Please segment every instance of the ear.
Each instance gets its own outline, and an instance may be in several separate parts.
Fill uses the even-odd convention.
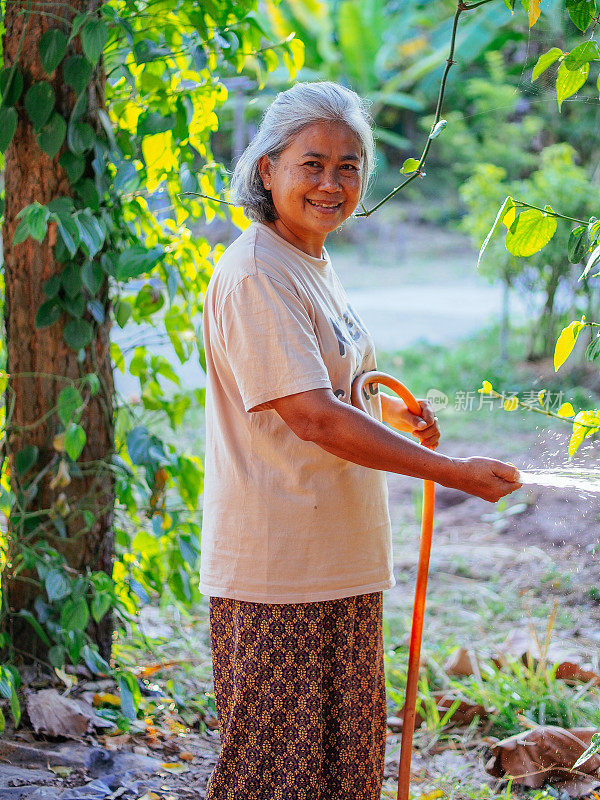
[[[259,173],[262,179],[265,188],[269,188],[272,181],[272,165],[268,155],[264,155],[259,158],[258,167]]]

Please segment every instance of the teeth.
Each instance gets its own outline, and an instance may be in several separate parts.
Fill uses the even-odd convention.
[[[313,201],[308,200],[308,202],[312,205],[319,207],[328,208],[332,208],[336,207],[340,205],[340,203],[336,204],[328,204],[328,205],[320,203],[317,203]]]

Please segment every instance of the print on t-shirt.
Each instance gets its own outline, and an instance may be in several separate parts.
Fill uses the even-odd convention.
[[[371,354],[370,350],[361,356],[361,348],[357,345],[361,339],[368,337],[368,333],[358,315],[348,302],[345,310],[337,321],[330,317],[331,324],[337,338],[340,355],[345,359],[351,352],[359,368],[353,375],[352,381],[365,371],[363,364]],[[372,383],[362,389],[365,401],[370,402],[372,396],[376,396],[378,392],[378,385]],[[346,393],[344,389],[337,389],[333,392],[338,399],[346,399]],[[343,324],[345,332],[341,329]]]

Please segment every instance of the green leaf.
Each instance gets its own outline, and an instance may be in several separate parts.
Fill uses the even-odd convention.
[[[171,130],[175,127],[176,120],[174,115],[164,116],[157,112],[148,112],[140,115],[137,124],[137,136],[153,135]]]
[[[90,213],[85,210],[76,215],[75,220],[79,230],[81,244],[86,253],[89,258],[93,258],[101,248],[104,242],[104,234],[97,221]]]
[[[86,151],[92,149],[96,140],[95,134],[93,129],[88,123],[82,122],[78,122],[68,126],[67,138],[68,144],[71,151],[78,155],[82,154]]]
[[[55,323],[59,319],[61,312],[61,308],[56,304],[55,299],[51,299],[42,303],[42,304],[37,311],[34,324],[37,329],[47,327]]]
[[[156,246],[150,250],[140,245],[134,245],[119,255],[117,270],[117,280],[124,281],[148,272],[164,257],[164,249],[160,246]]]
[[[21,95],[23,88],[23,77],[17,66],[15,65],[2,70],[0,74],[0,93],[2,97],[2,105],[6,107],[11,107],[16,105]]]
[[[112,595],[108,592],[97,592],[92,596],[91,607],[92,618],[98,623],[108,611],[112,603]]]
[[[71,184],[75,183],[79,180],[83,173],[85,168],[85,159],[81,156],[66,150],[59,158],[59,163],[66,172]]]
[[[584,257],[588,250],[587,233],[587,226],[579,226],[571,231],[568,242],[568,257],[570,262],[576,264],[580,262]]]
[[[107,662],[101,657],[96,647],[92,647],[86,644],[83,648],[82,654],[86,664],[92,673],[96,674],[111,675],[111,669]]]
[[[579,30],[585,31],[594,17],[596,12],[596,4],[595,0],[567,0],[566,4],[567,10],[572,21]]]
[[[0,107],[0,152],[5,153],[14,135],[17,125],[17,111],[13,108]]]
[[[28,219],[25,216],[19,223],[15,231],[13,238],[13,245],[19,244],[26,240],[30,236]]]
[[[69,320],[65,326],[63,333],[63,337],[65,341],[73,350],[78,351],[86,346],[92,341],[93,335],[93,330],[91,325],[88,321],[79,319]]]
[[[575,71],[567,68],[563,61],[559,67],[556,85],[558,106],[560,111],[563,101],[577,92],[584,85],[589,73],[589,64],[585,63]]]
[[[79,293],[72,297],[63,297],[65,298],[58,297],[57,300],[63,310],[68,313],[72,317],[78,319],[84,316],[85,304],[85,299],[83,294]]]
[[[53,112],[49,120],[37,133],[37,140],[40,147],[50,158],[54,158],[59,151],[64,141],[67,128],[64,118],[57,112]]]
[[[74,187],[76,191],[81,198],[86,208],[95,211],[100,211],[100,200],[95,183],[91,178],[85,178]],[[102,231],[100,231],[102,240],[104,239],[104,235]]]
[[[122,712],[127,718],[132,720],[136,719],[141,697],[141,693],[137,681],[134,676],[128,673],[123,673],[118,676],[117,681],[119,688],[121,699],[121,708]]]
[[[203,488],[204,472],[200,460],[196,457],[180,456],[179,461],[179,468],[176,477],[180,494],[183,501],[187,504],[189,508],[193,508],[197,504],[199,495]]]
[[[575,47],[566,57],[563,63],[570,70],[577,70],[586,63],[593,61],[600,60],[600,49],[596,41],[591,40],[583,43]]]
[[[77,461],[85,445],[87,438],[81,425],[77,425],[73,422],[70,422],[65,431],[65,450],[68,456],[74,460],[72,461]]]
[[[585,353],[585,359],[591,362],[595,360],[600,357],[600,333],[598,333],[588,346]]]
[[[402,174],[407,174],[412,173],[416,171],[419,165],[419,160],[414,158],[409,158],[404,161],[402,168],[400,170]]]
[[[506,7],[512,12],[510,13],[514,13],[515,0],[504,0]]]
[[[67,59],[63,67],[63,77],[65,82],[74,89],[75,93],[78,95],[87,87],[90,81],[92,73],[92,67],[87,59],[81,55],[74,55]]]
[[[61,627],[67,631],[85,631],[89,621],[89,612],[86,600],[82,597],[75,599],[68,599],[64,604],[61,611],[60,620]]]
[[[20,704],[16,692],[15,679],[10,669],[0,665],[0,693],[4,697],[10,700],[11,711],[15,726],[18,727],[21,716]]]
[[[116,300],[114,307],[114,312],[117,323],[122,328],[124,328],[132,313],[133,308],[131,303],[126,300]]]
[[[558,59],[563,55],[563,51],[559,47],[555,47],[540,56],[533,70],[532,79],[534,81]]]
[[[41,128],[48,120],[54,110],[55,102],[55,93],[51,84],[45,81],[41,81],[33,84],[26,94],[24,104],[29,117],[35,129]]]
[[[506,237],[506,249],[513,255],[523,257],[532,255],[545,247],[552,238],[557,228],[557,222],[556,217],[546,215],[542,212],[534,209],[530,209],[521,213],[508,231]]]
[[[54,274],[51,278],[44,282],[43,287],[44,294],[51,299],[56,297],[60,289],[61,285],[61,274]]]
[[[31,625],[44,644],[50,647],[50,641],[46,633],[40,624],[38,620],[32,613],[32,612],[26,609],[21,609],[17,615],[23,618]]]
[[[57,218],[57,224],[58,230],[65,246],[70,255],[74,256],[77,250],[80,241],[78,228],[73,217],[69,214],[63,214]]]
[[[16,452],[15,459],[15,467],[19,476],[22,477],[30,471],[37,462],[39,454],[39,450],[37,446],[33,445],[27,445]]]
[[[26,218],[28,222],[29,232],[32,237],[38,242],[42,242],[46,235],[48,222],[50,213],[47,207],[36,202],[30,205],[28,214]]]
[[[78,264],[74,262],[69,262],[64,268],[61,274],[61,283],[65,291],[69,298],[74,298],[81,292],[82,282],[81,270]]]
[[[57,28],[53,28],[42,35],[38,48],[40,59],[43,67],[47,74],[51,75],[65,55],[67,47],[67,38],[63,32]]]
[[[59,645],[54,645],[49,649],[48,654],[48,659],[51,665],[58,669],[62,669],[65,664],[67,654],[65,648]]]
[[[96,65],[103,51],[108,39],[108,25],[101,19],[94,18],[85,24],[80,34],[84,53],[92,65]]]
[[[79,391],[73,386],[67,386],[59,394],[57,402],[57,412],[62,424],[66,426],[70,422],[79,420],[84,401]]]
[[[85,286],[92,296],[96,295],[102,284],[104,279],[104,273],[99,264],[93,261],[88,260],[84,262],[81,273],[83,284]]]
[[[584,270],[578,280],[580,281],[585,278],[586,278],[593,266],[595,266],[600,260],[600,244],[594,248],[594,249],[588,258]]]
[[[68,579],[63,570],[59,569],[52,569],[47,574],[44,581],[45,588],[50,602],[54,602],[62,599],[68,596],[71,592],[71,581]]]
[[[81,29],[81,28],[90,17],[90,12],[86,12],[76,15],[73,20],[71,31],[69,38],[69,43],[75,38]]]
[[[72,125],[83,117],[88,108],[88,94],[84,89],[78,97],[70,115],[69,124]]]

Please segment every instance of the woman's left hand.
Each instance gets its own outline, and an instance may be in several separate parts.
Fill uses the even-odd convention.
[[[416,399],[421,408],[421,415],[417,416],[410,412],[401,398],[389,396],[381,393],[383,421],[400,431],[411,433],[418,438],[421,444],[433,450],[437,447],[441,434],[438,421],[428,400],[424,399]]]

